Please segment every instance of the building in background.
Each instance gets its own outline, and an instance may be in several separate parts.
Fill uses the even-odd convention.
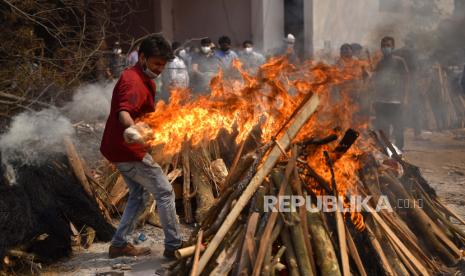
[[[189,39],[209,36],[215,43],[221,35],[227,35],[232,39],[233,47],[239,47],[244,40],[252,40],[257,49],[266,53],[282,46],[284,37],[288,33],[293,33],[296,38],[296,48],[301,57],[310,56],[313,50],[312,28],[313,18],[312,0],[194,0],[150,0],[148,1],[138,1],[136,12],[127,17],[121,30],[135,38],[140,37],[148,33],[161,32],[172,41],[178,41],[182,43]]]

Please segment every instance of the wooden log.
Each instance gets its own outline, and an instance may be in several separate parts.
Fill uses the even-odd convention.
[[[387,259],[396,275],[409,275],[409,273],[398,256],[391,244],[389,239],[384,235],[382,233],[375,223],[373,223],[372,226],[372,230],[377,239],[383,246],[383,251]]]
[[[315,275],[312,266],[310,262],[310,258],[306,245],[305,238],[307,231],[304,232],[300,224],[300,222],[295,220],[292,215],[298,218],[299,217],[296,213],[297,210],[292,210],[292,213],[285,213],[284,216],[287,217],[291,224],[289,227],[289,231],[292,242],[294,248],[299,269],[301,275]],[[283,180],[282,174],[277,171],[273,171],[272,175],[272,179],[276,187],[280,187],[279,182],[282,186],[289,181],[286,177]],[[294,173],[295,169],[295,162],[289,161],[286,170],[286,175]],[[291,188],[286,185],[285,195],[292,196]]]
[[[394,233],[390,228],[376,212],[372,207],[365,205],[363,206],[364,210],[370,213],[374,219],[380,226],[383,230],[396,245],[397,246],[402,250],[403,254],[410,260],[415,267],[421,274],[422,275],[430,275],[429,271],[424,266],[411,252]]]
[[[358,272],[359,272],[360,276],[367,276],[367,274],[362,261],[359,254],[356,246],[353,239],[351,234],[349,230],[346,225],[346,234],[348,247],[350,255],[354,261],[355,265],[356,264]]]
[[[112,188],[109,192],[109,200],[111,205],[116,206],[120,201],[122,199],[128,194],[129,190],[122,176],[120,174]]]
[[[200,230],[198,234],[197,244],[196,242],[194,257],[192,266],[191,275],[192,276],[196,275],[197,271],[199,256],[200,258],[200,252],[202,247],[203,230]]]
[[[261,269],[264,259],[267,247],[269,245],[270,237],[278,216],[278,212],[272,212],[270,214],[260,241],[256,259],[254,265],[252,275],[257,276],[260,274]],[[283,196],[287,185],[287,181],[283,181],[280,188],[277,196]],[[276,208],[279,206],[277,202],[274,207]]]
[[[383,250],[383,248],[373,232],[368,224],[366,224],[366,230],[368,234],[371,244],[378,256],[381,266],[383,269],[386,275],[393,276],[395,275],[393,270]]]
[[[181,153],[183,173],[183,202],[184,214],[185,222],[189,224],[190,223],[194,222],[194,218],[192,213],[191,198],[190,178],[191,176],[189,155],[190,151],[190,142],[185,141],[182,146]]]
[[[234,264],[234,262],[239,251],[239,245],[242,240],[244,236],[244,234],[242,230],[233,240],[230,245],[223,250],[220,254],[216,260],[218,264],[209,275],[215,276],[219,276],[228,275],[232,268]]]
[[[177,249],[175,252],[175,257],[178,259],[184,259],[186,258],[194,255],[196,250],[196,245],[191,245],[193,246],[188,246],[183,248]],[[200,248],[200,252],[204,251],[205,250],[205,246],[201,245]],[[199,232],[200,234],[200,231]]]
[[[81,162],[81,160],[72,141],[70,137],[66,136],[63,139],[68,160],[74,174],[81,185],[83,187],[84,191],[90,199],[96,203],[102,213],[105,220],[110,224],[112,223],[112,220],[108,210],[100,199],[96,195],[89,182],[86,175],[84,167]]]
[[[255,247],[254,237],[259,217],[259,212],[253,212],[250,216],[247,223],[244,241],[241,249],[241,253],[239,261],[239,264],[237,269],[233,275],[249,275],[248,268],[250,263],[254,263],[255,255],[254,251]]]
[[[263,160],[263,164],[254,176],[247,187],[240,197],[216,234],[210,242],[208,247],[202,256],[199,262],[199,274],[201,273],[228,231],[251,198],[264,179],[275,165],[281,155],[280,147],[274,146],[267,157]],[[320,100],[316,94],[310,100],[303,104],[302,108],[298,112],[293,122],[279,140],[280,144],[287,148],[292,140],[308,120],[315,111]]]
[[[306,206],[307,205],[306,198],[307,198],[302,189],[302,184],[300,180],[300,176],[299,175],[297,166],[295,164],[294,168],[293,175],[294,176],[292,186],[294,193],[304,198],[304,205],[300,206],[298,211],[300,220],[301,221],[300,226],[302,229],[302,233],[304,234],[304,238],[305,246],[307,250],[307,254],[309,258],[311,268],[313,275],[317,275],[316,266],[314,259],[314,255],[310,240],[308,233],[308,227],[307,216],[306,211],[307,213]],[[297,146],[293,146],[292,153],[293,158],[298,158],[299,154],[298,151]]]
[[[197,207],[196,211],[195,216],[196,221],[201,222],[205,217],[209,210],[213,205],[215,201],[211,184],[208,177],[205,172],[203,168],[204,164],[209,164],[210,162],[204,151],[204,148],[200,147],[201,148],[193,149],[190,153],[190,167],[192,178],[192,182],[196,188],[196,197]]]
[[[316,263],[319,268],[321,275],[330,276],[340,276],[341,274],[339,265],[335,251],[330,237],[324,225],[320,212],[315,212],[307,211],[307,218],[309,230],[312,238],[312,244],[315,249]],[[317,208],[312,202],[312,208]]]
[[[300,275],[297,262],[297,257],[296,257],[292,242],[288,229],[286,227],[281,231],[280,236],[283,243],[286,248],[285,257],[286,257],[287,267],[289,271],[289,275],[292,276],[296,276]]]
[[[346,233],[344,221],[342,215],[342,210],[339,209],[340,207],[339,201],[344,201],[339,196],[337,191],[334,172],[333,168],[333,164],[328,152],[324,150],[324,154],[330,170],[331,176],[331,182],[332,186],[333,194],[336,198],[336,213],[335,211],[336,224],[338,239],[340,253],[341,259],[342,271],[344,276],[350,276],[350,270],[347,247]]]
[[[394,193],[396,198],[408,199],[417,205],[412,208],[404,208],[400,214],[409,225],[411,228],[416,229],[421,236],[427,241],[427,246],[433,253],[444,261],[448,265],[455,265],[459,261],[457,257],[452,255],[449,250],[442,244],[437,235],[442,239],[443,237],[437,229],[436,226],[419,206],[418,202],[408,193],[400,182],[395,178],[384,172],[380,179],[382,179],[388,189]]]

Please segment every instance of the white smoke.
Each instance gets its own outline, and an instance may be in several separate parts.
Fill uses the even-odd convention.
[[[85,121],[86,122],[93,122],[105,120],[110,111],[110,107],[112,92],[116,82],[107,82],[109,83],[88,84],[77,89],[71,102],[67,103],[62,110],[73,122]]]
[[[75,131],[73,124],[81,121],[93,123],[98,122],[103,122],[109,114],[112,91],[115,82],[101,84],[89,84],[79,87],[75,92],[72,101],[68,103],[62,108],[50,108],[39,111],[28,111],[20,114],[13,118],[10,127],[7,132],[0,136],[0,147],[2,158],[2,162],[19,162],[25,164],[40,164],[47,161],[53,155],[59,153],[64,153],[63,137],[67,136],[74,137]],[[87,141],[78,141],[83,145]],[[98,149],[92,149],[92,151],[98,151]]]
[[[71,136],[75,133],[73,127],[69,119],[65,117],[55,108],[51,108],[36,112],[25,112],[16,116],[13,120],[9,131],[0,137],[0,147],[2,151],[2,159],[9,162],[13,161],[31,164],[36,164],[45,161],[49,156],[64,150],[62,141],[64,136]]]

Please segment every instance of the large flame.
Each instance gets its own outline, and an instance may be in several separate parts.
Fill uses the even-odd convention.
[[[140,119],[152,128],[153,134],[148,141],[151,146],[162,146],[165,154],[172,154],[180,151],[183,141],[190,140],[193,145],[214,139],[222,128],[230,132],[234,129],[238,130],[237,142],[241,142],[255,125],[261,124],[262,140],[266,142],[271,140],[276,133],[288,119],[306,96],[310,93],[317,93],[320,97],[320,105],[316,116],[312,117],[299,134],[296,141],[311,137],[320,137],[355,126],[351,115],[358,110],[351,100],[351,94],[354,89],[354,82],[361,78],[361,70],[356,66],[347,66],[343,69],[333,66],[308,61],[297,67],[289,63],[285,57],[272,58],[265,64],[260,67],[256,76],[252,76],[242,70],[240,61],[234,61],[234,72],[227,72],[228,78],[222,70],[210,81],[211,93],[194,97],[188,90],[173,90],[169,103],[159,102],[156,107],[156,111]],[[360,166],[357,157],[360,151],[355,145],[334,164],[338,193],[344,195],[356,193],[358,180],[356,173]],[[332,179],[323,156],[323,150],[331,150],[328,145],[317,148],[306,160],[309,165],[328,182]],[[320,191],[316,183],[310,181],[306,184]],[[360,221],[361,216],[351,214],[353,222]]]

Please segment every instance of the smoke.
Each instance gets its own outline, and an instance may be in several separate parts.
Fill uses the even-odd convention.
[[[71,101],[66,104],[61,108],[50,108],[38,111],[28,111],[20,114],[13,118],[10,126],[7,132],[0,136],[0,148],[3,163],[40,164],[47,161],[56,154],[65,152],[63,141],[63,137],[68,136],[76,138],[75,131],[73,124],[82,121],[92,123],[103,122],[109,114],[112,91],[115,83],[88,84],[77,88]],[[83,140],[78,141],[81,145],[92,144]],[[94,142],[91,150],[98,152]]]
[[[108,83],[88,84],[77,89],[71,101],[64,106],[62,110],[64,114],[74,122],[82,121],[89,122],[93,122],[105,120],[110,111],[110,107],[112,92],[116,82],[110,82]]]
[[[402,46],[403,39],[410,34],[434,30],[442,20],[450,16],[453,11],[453,0],[394,0],[388,1],[380,0],[376,1],[370,0],[354,0],[350,1],[340,0],[314,0],[314,33],[315,47],[320,49],[323,48],[324,41],[330,41],[333,49],[337,49],[344,43],[351,43],[356,42],[368,47],[377,49],[381,38],[386,35],[393,36],[398,43],[398,46]]]
[[[2,161],[11,162],[18,162],[29,164],[39,164],[46,160],[52,155],[64,150],[62,142],[63,137],[67,135],[69,136],[73,135],[74,130],[70,120],[62,115],[55,107],[37,112],[25,112],[16,116],[12,121],[9,131],[0,137],[0,147],[2,150]]]

